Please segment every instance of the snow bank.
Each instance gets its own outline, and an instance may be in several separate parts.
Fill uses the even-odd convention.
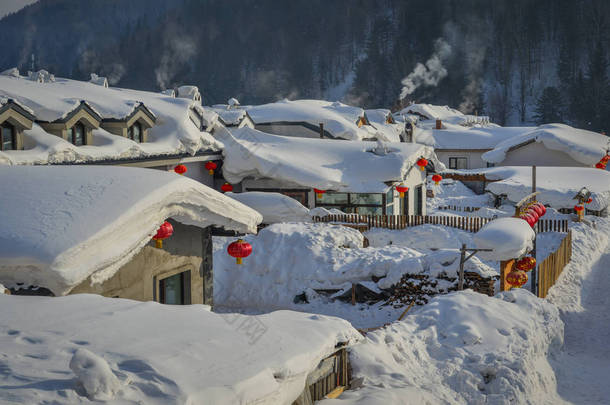
[[[351,357],[354,378],[363,378],[363,386],[356,390],[345,391],[340,401],[327,400],[320,403],[383,405],[392,403],[409,404],[436,403],[459,404],[509,403],[534,404],[557,401],[555,377],[547,358],[559,352],[563,338],[563,324],[555,307],[524,290],[505,292],[493,298],[467,290],[462,292],[435,297],[429,304],[412,310],[404,320],[367,334],[366,342],[351,349]]]
[[[191,100],[171,97],[158,93],[115,88],[108,88],[92,83],[58,78],[53,82],[38,83],[19,77],[0,75],[0,98],[5,97],[14,99],[32,110],[37,120],[51,122],[65,116],[84,100],[105,119],[124,119],[130,115],[135,107],[141,102],[157,116],[157,122],[148,132],[148,143],[139,143],[123,138],[121,142],[109,142],[92,146],[77,147],[75,153],[57,154],[57,148],[64,150],[70,149],[72,144],[54,135],[46,133],[38,126],[24,132],[26,138],[30,143],[25,145],[26,150],[0,152],[0,164],[37,164],[71,162],[85,162],[109,159],[144,158],[149,156],[185,154],[192,155],[202,150],[220,150],[221,146],[210,134],[201,131],[189,120],[189,108],[194,104]]]
[[[69,366],[90,392],[102,393],[106,389],[115,393],[112,403],[140,403],[154,405],[179,404],[291,404],[304,389],[307,375],[327,356],[334,352],[338,343],[355,343],[362,338],[346,321],[331,317],[286,311],[256,316],[214,313],[202,305],[176,306],[101,297],[96,295],[79,294],[65,297],[27,297],[0,295],[0,346],[3,352],[0,379],[0,402],[21,403],[31,405],[55,403],[79,403],[88,401],[74,381]],[[120,389],[115,390],[113,374],[119,381]]]
[[[305,222],[310,220],[309,210],[300,203],[294,199],[279,193],[265,192],[246,192],[242,193],[225,193],[226,196],[234,199],[262,214],[263,218],[263,223],[268,224],[283,222]]]
[[[324,129],[334,137],[350,140],[360,140],[373,137],[375,133],[371,133],[371,128],[358,127],[357,122],[360,117],[364,116],[364,109],[350,106],[337,102],[332,102],[320,100],[283,100],[273,103],[250,107],[247,111],[255,124],[279,123],[284,122],[298,123],[303,122],[318,127],[320,123],[324,123]]]
[[[591,166],[595,164],[605,155],[610,146],[610,139],[606,136],[593,132],[576,128],[563,124],[547,124],[539,127],[530,132],[511,138],[497,145],[494,149],[483,154],[482,157],[485,161],[492,163],[501,163],[505,158],[507,152],[512,148],[530,142],[535,142],[542,143],[547,149],[564,152],[577,161],[584,165]]]
[[[243,232],[256,232],[256,226],[263,219],[257,212],[193,180],[171,173],[149,169],[97,166],[0,166],[0,207],[0,221],[3,225],[3,231],[0,235],[0,282],[12,287],[15,283],[47,287],[57,295],[64,294],[91,275],[94,282],[102,282],[110,277],[148,243],[162,222],[169,218],[188,224],[203,227],[215,225]]]
[[[500,218],[490,222],[485,225],[474,235],[473,239],[477,248],[482,249],[493,249],[493,252],[478,252],[479,256],[491,260],[503,261],[518,258],[524,255],[533,249],[533,242],[535,238],[535,233],[531,227],[525,220],[518,218]]]
[[[218,136],[225,146],[223,152],[224,159],[223,176],[231,183],[240,183],[245,177],[270,178],[317,189],[340,191],[378,193],[387,192],[388,186],[385,182],[402,181],[411,170],[418,170],[414,163],[422,156],[432,159],[437,167],[445,168],[436,158],[432,149],[421,145],[402,143],[392,143],[384,144],[390,151],[386,154],[372,153],[378,144],[374,142],[354,142],[338,140],[314,139],[270,135],[250,128],[240,128],[231,130],[217,131]]]
[[[70,368],[76,376],[78,387],[83,389],[85,394],[89,399],[100,400],[105,400],[112,399],[119,389],[120,385],[119,381],[110,368],[108,364],[105,360],[86,349],[78,347],[69,363]]]
[[[586,187],[591,193],[592,203],[587,204],[587,208],[593,210],[602,210],[610,204],[610,172],[598,169],[571,167],[537,167],[537,190],[541,193],[535,198],[545,204],[555,208],[572,208],[577,202],[574,197],[582,187]],[[511,202],[517,202],[527,195],[531,193],[531,167],[498,167],[494,168],[471,171],[459,171],[463,173],[482,173],[489,180],[499,180],[488,184],[485,189],[497,195],[505,194]]]

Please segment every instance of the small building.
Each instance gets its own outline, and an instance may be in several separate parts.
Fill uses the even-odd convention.
[[[498,144],[491,150],[482,155],[482,159],[490,164],[508,166],[533,166],[592,167],[610,150],[610,137],[590,131],[575,128],[562,124],[546,124],[525,133],[510,138]]]
[[[439,164],[431,148],[419,144],[368,142],[354,142],[342,140],[312,139],[272,135],[248,128],[219,131],[218,135],[225,145],[223,152],[224,159],[222,173],[225,179],[235,187],[235,191],[248,192],[254,191],[279,193],[292,197],[308,208],[322,207],[339,209],[343,212],[378,215],[401,215],[405,214],[426,215],[426,172],[420,170],[416,163],[422,157],[428,159],[430,168]],[[410,188],[401,199],[395,187],[398,183]]]
[[[12,99],[0,98],[0,152],[12,150],[19,150],[23,149],[23,130],[31,130],[35,118],[31,110]]]
[[[0,166],[0,207],[0,220],[3,224],[3,232],[0,236],[0,283],[17,295],[63,295],[83,293],[171,304],[213,303],[212,235],[216,227],[241,233],[254,232],[263,217],[255,211],[195,181],[176,174],[135,168],[92,166]],[[173,226],[173,234],[158,248],[152,238],[165,220]]]
[[[365,113],[372,126],[378,131],[377,138],[387,142],[407,142],[406,122],[400,122],[396,120],[390,110],[386,109],[372,109],[370,110],[365,110]]]
[[[218,114],[220,122],[227,128],[240,128],[245,127],[254,128],[255,125],[247,110],[250,106],[242,106],[236,98],[230,98],[227,102],[227,104],[214,104],[211,108],[214,112]]]
[[[332,102],[321,100],[284,100],[273,103],[249,107],[247,110],[254,123],[257,130],[271,134],[296,137],[356,140],[376,140],[377,131],[370,123],[363,109],[343,104],[339,102]]]

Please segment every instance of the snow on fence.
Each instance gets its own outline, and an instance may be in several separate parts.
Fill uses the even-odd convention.
[[[330,223],[343,224],[357,229],[361,231],[366,231],[373,227],[391,229],[405,229],[409,227],[427,224],[440,225],[459,229],[470,232],[478,232],[480,228],[492,220],[492,218],[480,217],[431,216],[401,215],[380,215],[332,214],[325,216],[314,216],[313,221],[317,223]],[[536,230],[538,233],[547,232],[568,232],[568,220],[542,219],[538,221]]]
[[[543,261],[538,266],[538,295],[541,299],[546,297],[549,289],[553,286],[567,264],[570,262],[572,254],[572,234],[569,230],[556,251],[552,253]]]

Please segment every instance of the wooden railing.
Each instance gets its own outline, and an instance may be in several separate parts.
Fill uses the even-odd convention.
[[[427,224],[440,225],[446,226],[470,232],[477,232],[483,226],[492,220],[491,218],[477,217],[435,216],[395,215],[369,215],[347,214],[334,214],[321,217],[317,216],[313,218],[313,222],[330,223],[337,223],[346,224],[361,230],[368,230],[374,227],[389,229],[404,229],[409,227]],[[540,219],[537,225],[537,232],[568,232],[568,220]]]
[[[538,266],[538,295],[541,299],[546,297],[549,289],[554,285],[566,265],[570,262],[572,254],[572,234],[569,230],[556,251],[552,253],[543,261]]]

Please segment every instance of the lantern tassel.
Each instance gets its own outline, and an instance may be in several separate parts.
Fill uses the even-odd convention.
[[[322,193],[317,193],[317,198],[320,199],[322,198]]]
[[[425,166],[419,166],[419,167],[422,172],[425,171]]]
[[[163,240],[159,239],[157,239],[156,241],[155,239],[155,244],[156,248],[161,249],[163,248]]]
[[[399,195],[400,193],[400,198],[404,198],[404,192],[400,192]]]
[[[239,265],[241,265],[243,261],[241,257],[237,257],[236,259],[236,263]]]
[[[213,175],[214,174],[214,170],[212,169],[211,169],[208,171],[209,175]]]

